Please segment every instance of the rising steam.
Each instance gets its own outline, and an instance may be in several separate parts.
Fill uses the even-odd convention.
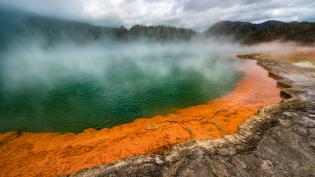
[[[229,58],[232,54],[241,50],[237,45],[209,40],[205,41],[173,42],[132,41],[126,42],[105,40],[92,42],[84,45],[65,41],[48,46],[45,42],[29,40],[14,45],[12,44],[1,53],[0,70],[1,81],[0,92],[0,113],[2,117],[0,121],[0,131],[16,130],[33,131],[40,131],[79,132],[88,127],[98,128],[109,127],[131,121],[135,118],[164,113],[177,109],[205,102],[209,100],[226,94],[233,88],[234,84],[240,77],[240,73],[235,73],[233,69],[240,63]]]
[[[11,47],[2,54],[1,66],[2,86],[8,89],[24,89],[28,87],[35,87],[39,86],[52,87],[58,85],[58,83],[68,79],[78,79],[84,75],[91,77],[101,83],[107,83],[111,79],[109,71],[116,70],[120,70],[126,67],[134,67],[134,70],[139,72],[144,75],[154,75],[157,77],[165,77],[170,74],[175,69],[193,70],[210,79],[217,80],[222,77],[223,71],[227,71],[231,69],[231,63],[227,57],[232,54],[241,49],[238,46],[216,41],[202,41],[174,43],[159,43],[138,41],[126,42],[127,43],[109,41],[97,42],[86,45],[77,45],[70,43],[64,43],[50,47],[42,46],[40,42],[33,41]]]

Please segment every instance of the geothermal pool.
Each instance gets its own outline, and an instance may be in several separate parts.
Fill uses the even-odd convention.
[[[173,145],[193,140],[206,140],[236,133],[240,125],[248,118],[254,115],[260,108],[280,101],[279,90],[276,85],[276,81],[268,77],[268,72],[257,65],[255,61],[241,61],[229,57],[242,50],[233,45],[213,43],[156,43],[138,42],[136,43],[104,43],[84,45],[62,44],[47,47],[39,44],[18,45],[0,50],[0,153],[0,176],[61,176],[74,173],[85,168],[111,162],[126,157],[155,153],[162,153]]]
[[[0,163],[0,176],[52,176],[61,176],[74,173],[82,169],[114,161],[122,158],[145,154],[162,153],[170,147],[175,144],[186,142],[192,140],[203,140],[217,138],[227,135],[236,133],[240,125],[248,118],[254,115],[261,107],[275,103],[280,102],[279,89],[276,85],[276,81],[268,77],[268,72],[258,66],[255,61],[247,61],[236,69],[244,74],[240,81],[236,84],[234,89],[225,96],[210,101],[206,103],[182,109],[163,116],[159,115],[146,119],[137,119],[132,122],[110,128],[104,128],[100,130],[90,129],[86,129],[82,132],[77,134],[71,133],[34,133],[24,132],[20,133],[14,132],[0,133],[0,140],[1,144],[0,149],[1,154]]]
[[[83,46],[67,44],[47,48],[37,44],[18,46],[0,52],[0,132],[14,131],[41,132],[81,132],[87,128],[99,129],[118,125],[130,122],[137,118],[148,117],[170,113],[180,109],[204,103],[227,94],[231,91],[242,76],[242,72],[238,72],[234,69],[240,65],[240,61],[230,59],[229,55],[234,51],[223,46],[178,43],[174,44],[166,44],[144,43],[139,42],[135,44],[108,43]]]

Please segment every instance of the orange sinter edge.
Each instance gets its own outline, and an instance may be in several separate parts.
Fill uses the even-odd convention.
[[[205,104],[194,106],[180,110],[174,113],[163,116],[155,116],[149,119],[139,118],[133,122],[109,128],[105,128],[98,131],[93,129],[87,129],[78,134],[69,133],[65,134],[51,133],[23,133],[17,137],[17,133],[11,132],[0,134],[0,176],[4,176],[8,177],[15,176],[29,177],[36,176],[59,176],[74,173],[82,169],[114,161],[122,158],[152,153],[161,153],[172,145],[185,142],[194,139],[198,140],[216,138],[229,134],[233,134],[237,132],[239,125],[243,123],[246,119],[253,115],[263,106],[279,102],[281,99],[279,95],[280,90],[276,85],[276,81],[268,77],[268,72],[257,65],[255,61],[248,61],[237,69],[246,74],[235,87],[235,89],[226,96],[210,101]]]

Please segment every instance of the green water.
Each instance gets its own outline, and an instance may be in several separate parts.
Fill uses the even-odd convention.
[[[110,127],[129,122],[139,117],[148,117],[158,114],[165,114],[183,108],[203,103],[215,98],[225,95],[232,90],[235,84],[240,79],[241,74],[234,71],[238,63],[228,58],[226,53],[208,49],[198,46],[198,50],[194,47],[186,46],[178,46],[156,45],[150,46],[146,45],[137,46],[91,47],[63,47],[52,49],[40,49],[33,47],[4,52],[1,56],[1,61],[0,111],[0,132],[15,130],[37,132],[79,132],[87,128],[97,128]]]

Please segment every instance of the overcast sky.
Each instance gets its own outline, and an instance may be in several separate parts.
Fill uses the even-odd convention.
[[[41,14],[80,21],[84,21],[107,26],[118,26],[122,25],[129,27],[136,24],[155,25],[162,24],[183,27],[193,28],[197,30],[202,30],[208,27],[214,23],[221,20],[236,20],[254,22],[259,22],[272,19],[286,21],[299,21],[315,19],[315,0],[0,0],[0,3],[7,5]]]

